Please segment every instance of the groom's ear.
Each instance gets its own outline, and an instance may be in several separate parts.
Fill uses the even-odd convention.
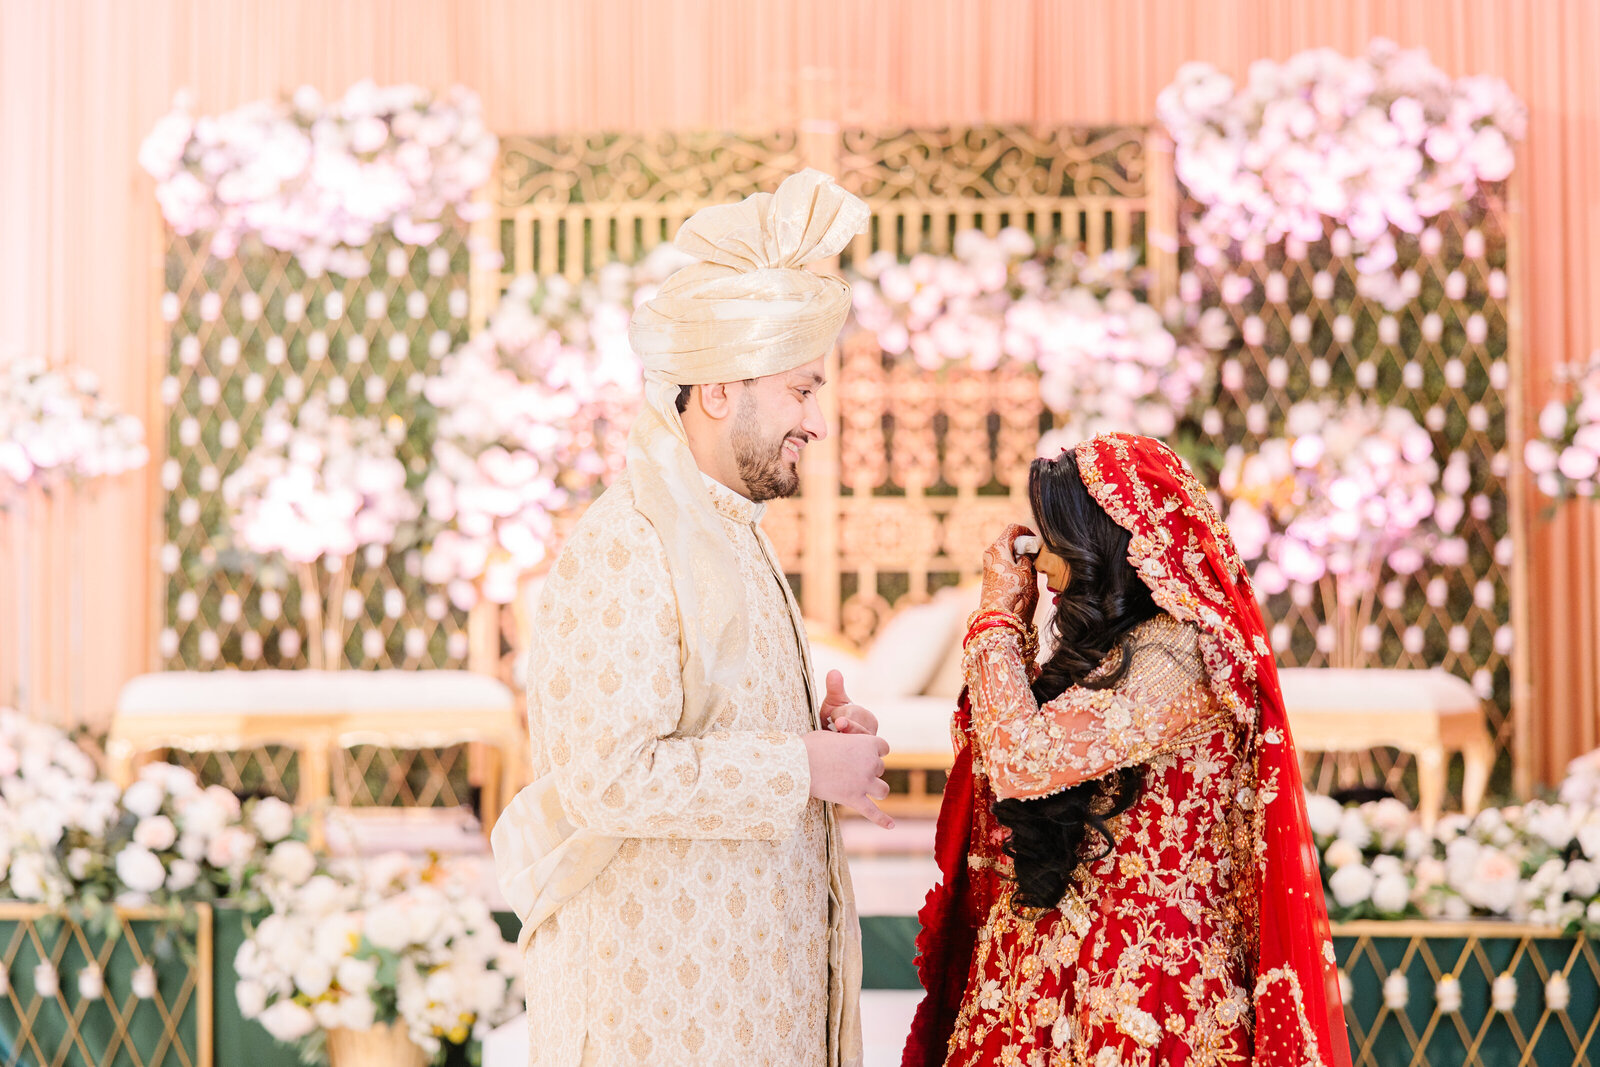
[[[700,386],[696,388],[690,402],[697,404],[705,415],[714,420],[722,420],[732,415],[734,407],[732,394],[728,383],[715,383]]]

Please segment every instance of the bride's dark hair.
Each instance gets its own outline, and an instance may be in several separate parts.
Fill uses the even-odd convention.
[[[1085,488],[1074,452],[1069,450],[1055,460],[1037,459],[1030,468],[1029,495],[1038,530],[1047,548],[1069,565],[1068,582],[1057,602],[1051,629],[1053,651],[1031,688],[1041,707],[1071,686],[1095,689],[1113,688],[1125,675],[1136,652],[1130,631],[1161,612],[1150,592],[1127,559],[1130,535],[1108,516]],[[1059,902],[1076,867],[1087,858],[1081,847],[1090,830],[1101,837],[1101,856],[1115,843],[1106,822],[1136,802],[1142,782],[1142,768],[1127,768],[1040,799],[995,801],[995,818],[1010,831],[1004,848],[1014,861],[1017,885],[1014,901],[1026,907],[1051,908]],[[1094,674],[1117,648],[1122,653],[1108,670]]]

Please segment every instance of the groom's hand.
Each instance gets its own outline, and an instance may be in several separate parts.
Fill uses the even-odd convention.
[[[889,751],[887,742],[869,735],[835,733],[827,730],[815,730],[802,737],[807,750],[811,779],[810,794],[824,801],[844,805],[885,829],[892,829],[895,821],[876,806],[875,801],[888,797],[890,790],[883,778],[886,769],[883,757]]]
[[[878,722],[874,714],[864,707],[852,702],[845,692],[842,674],[837,669],[829,672],[826,679],[826,694],[821,707],[821,717],[824,728],[830,728],[839,733],[876,735],[878,731]]]

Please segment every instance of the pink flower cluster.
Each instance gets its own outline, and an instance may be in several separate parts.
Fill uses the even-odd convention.
[[[1525,443],[1524,459],[1542,493],[1559,501],[1571,497],[1600,497],[1600,352],[1596,352],[1587,364],[1567,368],[1562,376],[1572,385],[1572,396],[1567,401],[1551,400],[1541,412],[1538,421],[1539,435]]]
[[[974,229],[956,234],[953,256],[918,255],[903,264],[889,251],[870,256],[852,280],[855,324],[873,333],[886,354],[908,355],[928,371],[959,363],[986,371],[1010,360],[1038,367],[1042,399],[1063,420],[1061,428],[1040,445],[1046,449],[1059,437],[1070,443],[1106,430],[1126,430],[1166,437],[1210,375],[1211,359],[1198,347],[1178,342],[1158,311],[1134,295],[1134,263],[1124,254],[1110,253],[1097,259],[1066,251],[1042,252],[1027,232],[1007,227],[992,238]]]
[[[635,267],[611,264],[580,285],[561,277],[519,276],[508,288],[485,330],[447,358],[425,387],[424,396],[439,412],[432,468],[423,485],[430,540],[422,570],[427,581],[445,585],[457,606],[469,608],[480,595],[498,604],[512,601],[523,578],[538,571],[556,552],[561,531],[556,517],[593,497],[621,469],[628,431],[642,391],[641,366],[628,344],[627,329],[632,309],[678,261],[666,250]]]
[[[237,469],[224,480],[221,491],[232,513],[233,531],[247,549],[261,555],[280,554],[294,563],[309,563],[324,557],[345,558],[364,545],[390,545],[403,525],[417,519],[419,507],[406,486],[406,472],[389,434],[402,435],[404,427],[394,418],[388,434],[376,419],[332,414],[327,397],[317,393],[294,410],[281,400],[266,413],[260,439]]]
[[[114,475],[143,466],[149,460],[142,423],[136,417],[118,413],[100,397],[97,378],[85,369],[51,368],[39,360],[15,360],[0,375],[0,496],[30,483],[50,487],[62,479],[87,479]]]
[[[1281,63],[1263,59],[1252,64],[1243,89],[1208,63],[1186,63],[1158,98],[1157,112],[1176,142],[1176,172],[1203,210],[1187,228],[1201,263],[1220,263],[1229,245],[1271,243],[1288,236],[1305,242],[1321,239],[1328,219],[1348,229],[1363,257],[1362,271],[1384,271],[1396,261],[1393,230],[1417,235],[1426,221],[1471,199],[1480,184],[1505,180],[1515,163],[1511,144],[1524,136],[1527,111],[1501,79],[1481,76],[1452,79],[1432,64],[1425,50],[1403,50],[1387,39],[1374,39],[1364,56],[1349,58],[1324,48],[1302,52]]]
[[[1288,412],[1285,436],[1264,441],[1253,454],[1236,445],[1228,449],[1219,478],[1229,528],[1244,559],[1257,562],[1253,579],[1264,594],[1280,593],[1292,583],[1315,583],[1327,576],[1360,590],[1369,589],[1385,565],[1402,575],[1416,572],[1430,556],[1442,565],[1464,564],[1467,546],[1454,532],[1464,515],[1463,499],[1471,487],[1471,472],[1464,453],[1453,454],[1441,474],[1429,433],[1405,410],[1352,399],[1343,403],[1326,399],[1298,403]]]
[[[140,164],[157,179],[157,196],[167,222],[181,235],[210,231],[213,256],[232,257],[243,238],[254,236],[270,247],[293,252],[310,274],[331,270],[347,276],[365,275],[371,266],[360,250],[380,234],[390,233],[407,245],[427,245],[438,238],[447,211],[464,218],[472,214],[471,196],[490,176],[498,141],[483,127],[477,95],[458,85],[437,98],[413,85],[380,87],[363,80],[331,104],[307,86],[297,91],[290,102],[250,104],[219,116],[194,118],[182,97],[147,137],[140,151]]]

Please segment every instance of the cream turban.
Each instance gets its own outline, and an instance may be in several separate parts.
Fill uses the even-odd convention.
[[[785,179],[775,194],[758,193],[737,204],[705,208],[685,222],[675,237],[675,246],[701,261],[676,271],[633,317],[629,337],[650,379],[680,385],[737,381],[792,370],[829,352],[850,308],[849,288],[842,280],[802,270],[805,264],[837,254],[865,226],[870,209],[819,171],[807,170]]]

